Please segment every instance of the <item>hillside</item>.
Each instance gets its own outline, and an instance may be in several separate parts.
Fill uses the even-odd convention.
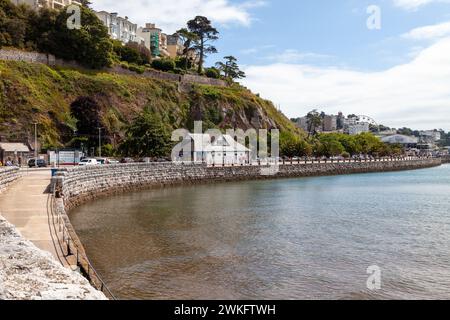
[[[61,147],[72,139],[77,128],[77,121],[71,113],[71,105],[78,97],[89,97],[95,100],[99,106],[98,119],[92,119],[105,129],[104,135],[107,140],[120,141],[124,125],[128,123],[141,111],[146,107],[159,114],[171,128],[192,128],[193,120],[204,120],[205,127],[230,128],[278,128],[282,131],[297,132],[296,127],[269,102],[241,87],[226,88],[196,85],[190,90],[179,90],[178,84],[174,82],[149,79],[138,75],[134,76],[70,69],[54,69],[42,64],[32,64],[24,62],[0,61],[0,134],[2,140],[17,141],[33,141],[34,131],[33,123],[38,121],[40,140],[44,147]]]

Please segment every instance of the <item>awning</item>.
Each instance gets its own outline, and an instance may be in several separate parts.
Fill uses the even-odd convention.
[[[22,143],[0,143],[0,149],[4,151],[5,152],[20,152],[24,153],[26,152],[30,152],[30,150],[28,146]]]

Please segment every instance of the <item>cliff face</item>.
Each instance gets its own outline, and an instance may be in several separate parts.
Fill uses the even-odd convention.
[[[0,136],[8,140],[32,140],[34,132],[33,122],[39,122],[41,142],[50,146],[60,145],[70,140],[76,127],[76,122],[71,113],[70,105],[79,97],[89,97],[95,100],[100,108],[98,123],[106,129],[105,136],[116,136],[120,138],[123,134],[123,125],[128,123],[139,112],[146,107],[161,115],[162,119],[172,128],[192,128],[193,121],[203,120],[205,128],[239,128],[243,129],[256,128],[277,128],[283,131],[297,132],[296,128],[285,116],[278,112],[271,102],[263,99],[242,87],[219,87],[196,85],[181,88],[177,82],[156,80],[132,75],[122,75],[103,72],[85,71],[70,69],[51,68],[42,64],[33,64],[24,62],[0,61]]]
[[[21,237],[14,227],[0,216],[0,300],[106,300],[104,294],[96,290],[90,285],[88,281],[79,274],[63,267],[48,253],[38,249],[30,242]]]

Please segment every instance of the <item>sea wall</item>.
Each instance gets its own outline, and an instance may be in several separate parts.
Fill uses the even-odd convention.
[[[280,165],[278,171],[272,175],[262,175],[262,169],[269,169],[259,166],[209,167],[205,165],[165,163],[146,163],[79,167],[62,169],[54,179],[54,185],[59,196],[63,198],[65,207],[69,209],[81,203],[95,198],[102,195],[108,195],[118,192],[140,189],[173,185],[215,182],[264,179],[301,177],[346,174],[408,170],[437,166],[441,165],[441,159],[418,159],[414,160],[374,161],[367,162],[311,163],[288,164]]]
[[[442,163],[450,163],[450,155],[446,155],[448,156],[443,156],[442,159]]]
[[[0,167],[0,193],[1,193],[12,183],[20,177],[20,173],[19,168],[15,167]]]
[[[211,167],[206,165],[163,163],[144,163],[78,167],[60,169],[52,180],[52,188],[56,196],[54,208],[55,214],[60,217],[69,236],[67,244],[68,251],[77,258],[77,265],[95,288],[105,292],[105,286],[100,277],[90,264],[84,248],[73,227],[67,214],[68,210],[82,203],[99,197],[127,191],[176,185],[202,183],[209,183],[231,181],[302,177],[345,174],[409,170],[432,167],[441,165],[441,159],[430,159],[400,160],[392,160],[359,162],[319,163],[308,163],[286,164],[280,165],[276,173],[267,167],[257,166]]]

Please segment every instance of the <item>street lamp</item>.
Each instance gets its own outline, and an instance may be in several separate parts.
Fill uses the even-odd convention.
[[[99,156],[101,159],[101,150],[102,152],[101,147],[102,149],[101,144],[101,130],[103,129],[102,127],[98,127],[99,135],[98,134],[99,144]]]
[[[38,155],[37,137],[37,127],[38,123],[36,121],[34,124],[35,133],[33,134],[35,134],[34,153],[35,161],[37,161]]]

